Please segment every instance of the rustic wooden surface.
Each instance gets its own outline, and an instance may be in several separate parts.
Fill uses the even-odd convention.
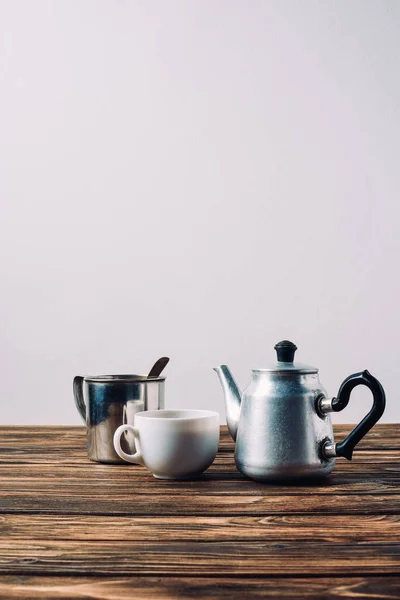
[[[352,464],[339,458],[334,473],[319,485],[266,485],[246,479],[236,471],[233,459],[233,443],[223,427],[219,454],[211,468],[198,480],[182,482],[155,480],[143,467],[130,465],[98,465],[87,460],[84,428],[46,427],[0,427],[0,599],[67,599],[90,598],[98,600],[201,598],[229,599],[250,598],[400,598],[400,425],[377,425],[356,449]],[[350,427],[335,427],[336,440],[342,439]]]

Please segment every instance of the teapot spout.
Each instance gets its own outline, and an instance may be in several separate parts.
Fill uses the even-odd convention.
[[[241,402],[241,393],[229,369],[226,365],[221,365],[220,367],[214,368],[220,380],[224,393],[226,414],[228,429],[233,440],[236,440],[237,431],[239,419]]]

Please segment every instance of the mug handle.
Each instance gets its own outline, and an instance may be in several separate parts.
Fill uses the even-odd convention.
[[[144,465],[143,457],[140,450],[139,437],[139,432],[137,428],[132,426],[128,424],[124,424],[119,426],[115,432],[113,438],[114,448],[118,456],[122,459],[128,462],[136,464]],[[122,450],[120,441],[122,434],[127,431],[132,432],[135,438],[135,445],[138,451],[134,454],[127,454]]]
[[[86,406],[84,401],[83,392],[83,387],[84,377],[80,376],[76,376],[73,381],[73,390],[75,403],[78,410],[84,422],[86,423]]]
[[[335,444],[329,442],[325,442],[324,449],[324,453],[327,457],[342,456],[351,461],[354,448],[360,441],[377,422],[383,414],[386,402],[384,389],[378,380],[366,370],[362,372],[356,373],[347,377],[341,385],[336,398],[333,398],[331,402],[331,411],[338,412],[346,408],[349,402],[351,393],[354,388],[359,385],[364,385],[371,390],[373,397],[373,405],[370,411],[364,418],[342,442]]]

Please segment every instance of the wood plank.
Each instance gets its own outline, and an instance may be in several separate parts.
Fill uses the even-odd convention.
[[[40,482],[39,478],[29,478],[3,477],[0,484],[0,514],[4,509],[3,498],[8,497],[20,498],[24,496],[41,494],[43,501],[56,496],[60,498],[72,498],[79,496],[88,498],[100,497],[104,495],[132,499],[132,493],[136,496],[148,496],[152,503],[155,496],[168,496],[177,500],[182,496],[225,496],[233,494],[237,497],[266,496],[278,496],[282,495],[301,497],[311,494],[318,496],[340,496],[353,494],[369,496],[376,495],[387,496],[388,506],[393,506],[399,493],[399,476],[383,473],[378,475],[370,482],[366,474],[352,476],[352,473],[334,474],[323,483],[294,483],[283,485],[267,484],[239,477],[220,478],[216,473],[213,477],[207,475],[192,481],[172,481],[154,482],[152,475],[142,478],[129,473],[121,479],[98,479],[92,476],[84,480],[56,477]]]
[[[96,463],[89,460],[84,452],[74,454],[62,451],[55,451],[46,455],[41,452],[24,452],[7,451],[0,454],[0,468],[4,465],[47,465],[52,464],[62,467],[78,469],[87,465],[99,465],[102,463]],[[400,450],[382,450],[380,451],[359,451],[354,453],[352,462],[350,462],[343,458],[337,458],[337,465],[343,465],[344,470],[350,466],[365,464],[377,464],[384,465],[388,463],[395,463],[400,462]],[[216,462],[222,467],[225,463],[228,469],[230,465],[234,465],[233,453],[220,453],[217,457]],[[109,465],[112,469],[117,465]],[[125,467],[132,468],[128,463]]]
[[[356,577],[276,578],[249,578],[227,577],[222,578],[132,577],[102,578],[66,576],[62,577],[18,576],[3,576],[0,580],[0,600],[81,600],[85,598],[93,600],[152,600],[168,600],[202,598],[214,600],[235,600],[267,598],[287,598],[291,600],[307,599],[342,600],[348,598],[370,598],[376,600],[397,600],[400,596],[400,577]]]
[[[53,461],[48,460],[36,463],[29,463],[21,462],[17,463],[9,462],[0,465],[1,471],[8,472],[36,472],[40,469],[53,469],[66,476],[68,472],[79,473],[84,476],[85,472],[96,472],[111,475],[111,473],[125,475],[131,471],[145,474],[149,472],[143,467],[126,463],[114,464],[115,465],[93,462],[82,456],[76,464],[65,464],[61,458]],[[366,453],[361,452],[350,461],[340,457],[336,459],[336,465],[333,472],[339,472],[366,473],[371,469],[377,472],[390,471],[397,473],[400,469],[400,451],[380,451],[379,453],[371,452]],[[215,471],[237,473],[235,462],[233,454],[218,454],[212,466],[208,469],[207,474]]]
[[[103,541],[147,542],[222,541],[287,541],[331,541],[347,543],[400,541],[400,515],[328,515],[278,515],[263,517],[242,516],[170,517],[157,516],[145,517],[138,517],[39,515],[8,514],[0,516],[0,539],[40,540]]]
[[[23,490],[3,492],[0,499],[0,509],[2,513],[30,513],[100,515],[128,515],[132,516],[159,515],[169,516],[218,514],[223,515],[247,515],[304,514],[308,513],[319,514],[400,514],[400,493],[387,495],[364,494],[320,495],[311,488],[307,491],[307,495],[281,493],[276,495],[268,494],[266,486],[260,495],[246,494],[201,494],[195,495],[190,492],[161,495],[137,494],[134,487],[121,492],[105,494],[103,489],[94,487],[83,496],[78,490],[73,493],[67,490],[55,488],[52,494],[46,494],[39,490],[36,496]]]
[[[135,495],[180,495],[185,492],[194,495],[225,494],[246,495],[304,495],[312,492],[317,495],[363,494],[398,494],[400,486],[400,463],[372,464],[338,463],[333,473],[325,479],[318,481],[278,484],[257,482],[245,477],[237,471],[232,457],[224,460],[218,458],[207,472],[193,480],[177,481],[157,480],[145,468],[138,466],[100,465],[89,463],[78,468],[55,465],[21,465],[17,468],[13,465],[3,465],[1,469],[2,475],[0,482],[0,513],[2,509],[2,495],[7,494],[33,494],[54,495],[56,489],[59,496],[89,495],[94,493],[103,494],[130,494],[134,485]]]
[[[100,465],[100,463],[93,462],[88,459],[86,453],[81,452],[73,454],[72,452],[58,450],[45,454],[40,451],[34,452],[32,448],[29,452],[13,451],[8,451],[0,453],[0,466],[7,465],[46,465],[53,464],[60,467],[64,466],[68,468],[73,467],[74,469],[83,467],[86,465]],[[344,470],[355,465],[368,464],[378,464],[383,465],[389,463],[400,463],[400,450],[381,450],[379,451],[356,451],[353,456],[353,460],[350,462],[343,458],[337,458],[337,465],[343,465]],[[228,469],[234,464],[233,453],[220,453],[216,459],[216,463],[222,467],[226,464]],[[109,468],[114,468],[118,465],[109,465]],[[127,463],[124,467],[133,468]]]
[[[147,469],[141,466],[128,464],[110,465],[91,462],[86,460],[77,465],[66,465],[62,463],[27,464],[21,463],[17,465],[8,463],[1,465],[1,471],[5,478],[13,477],[21,480],[41,477],[45,479],[62,478],[81,479],[90,477],[94,480],[117,481],[132,477],[139,481],[143,480],[150,482],[155,480]],[[335,476],[346,476],[350,473],[354,477],[364,477],[369,474],[374,478],[380,476],[392,477],[396,480],[400,472],[400,461],[387,459],[381,462],[369,461],[348,461],[344,459],[337,459],[336,465],[332,473],[318,482],[322,485],[327,484]],[[233,456],[224,456],[218,455],[211,467],[197,479],[211,480],[216,478],[229,479],[238,479],[249,482],[254,481],[246,477],[237,470]]]
[[[244,576],[321,575],[326,576],[345,575],[400,574],[400,542],[362,542],[355,544],[330,541],[284,542],[253,541],[237,543],[224,541],[212,542],[139,542],[101,541],[37,540],[14,540],[0,540],[0,573],[43,574],[56,574],[61,575],[85,573],[101,575],[197,575],[203,569],[209,575],[227,576],[234,574]]]
[[[9,449],[4,447],[0,451],[0,465],[35,464],[42,465],[55,464],[59,466],[78,468],[85,465],[97,465],[101,463],[95,463],[89,460],[85,449],[77,450],[71,449],[49,448],[45,451],[39,448],[30,447],[26,450],[13,448]],[[394,463],[400,461],[400,450],[396,449],[368,450],[355,450],[351,463],[343,458],[337,459],[337,464],[347,465],[366,464],[384,464],[390,462]],[[233,452],[219,453],[217,457],[218,464],[234,464]]]

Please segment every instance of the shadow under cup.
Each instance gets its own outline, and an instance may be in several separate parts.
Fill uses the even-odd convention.
[[[219,414],[213,411],[201,410],[159,410],[155,411],[138,412],[135,416],[134,423],[137,454],[132,457],[134,462],[139,462],[147,467],[156,478],[177,479],[196,476],[206,470],[214,460],[218,449],[220,428],[219,423]]]

